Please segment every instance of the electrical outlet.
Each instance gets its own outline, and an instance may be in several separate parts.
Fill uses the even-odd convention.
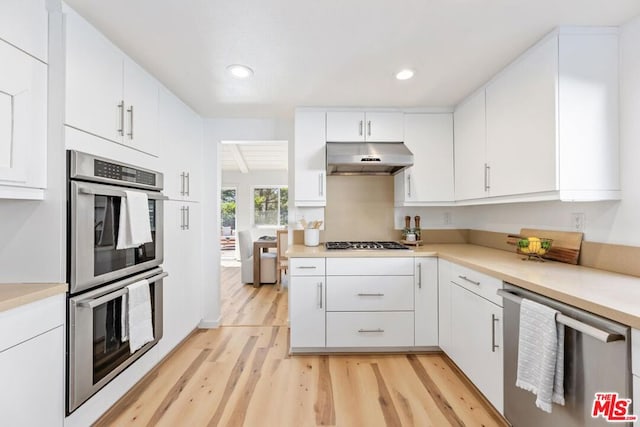
[[[443,217],[444,226],[445,225],[450,225],[452,222],[452,216],[451,212],[444,212]]]
[[[583,213],[572,213],[571,216],[571,227],[572,227],[574,231],[582,232],[584,231],[585,221],[585,214]]]

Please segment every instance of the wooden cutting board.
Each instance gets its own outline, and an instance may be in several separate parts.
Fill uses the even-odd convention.
[[[543,258],[571,264],[577,264],[579,257],[583,235],[581,232],[570,232],[522,228],[519,235],[526,237],[535,237],[553,239],[552,246],[549,252],[542,256]]]

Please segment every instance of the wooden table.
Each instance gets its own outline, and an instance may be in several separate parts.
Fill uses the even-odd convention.
[[[277,240],[265,240],[259,239],[253,242],[253,284],[256,288],[260,286],[261,262],[261,251],[267,252],[269,248],[277,248]]]

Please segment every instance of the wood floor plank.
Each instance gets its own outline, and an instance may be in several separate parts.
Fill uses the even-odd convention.
[[[331,375],[329,365],[329,356],[320,356],[319,359],[318,388],[316,401],[314,405],[314,409],[316,416],[316,424],[322,426],[335,425],[336,419]]]
[[[400,418],[396,409],[393,401],[380,371],[380,369],[377,363],[370,363],[377,382],[378,388],[378,399],[386,424],[390,426],[401,426]]]

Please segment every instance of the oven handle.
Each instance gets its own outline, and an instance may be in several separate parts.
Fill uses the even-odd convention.
[[[622,334],[608,332],[567,316],[559,312],[556,316],[556,322],[564,325],[598,340],[602,342],[607,343],[616,341],[625,340],[625,338]],[[499,289],[496,294],[502,297],[517,304],[520,304],[524,298],[510,292],[500,289]]]
[[[92,309],[109,301],[117,298],[123,295],[128,293],[128,288],[125,287],[117,291],[109,293],[105,295],[98,298],[79,301],[77,304],[80,306]],[[146,279],[149,283],[153,283],[164,278],[168,276],[168,272],[164,272],[148,279]]]
[[[79,187],[79,193],[86,195],[99,195],[121,197],[126,197],[126,192],[121,190],[105,189],[96,190],[89,188],[83,187]],[[162,194],[157,194],[152,192],[148,192],[142,191],[147,194],[148,198],[154,200],[167,200],[170,198]]]

